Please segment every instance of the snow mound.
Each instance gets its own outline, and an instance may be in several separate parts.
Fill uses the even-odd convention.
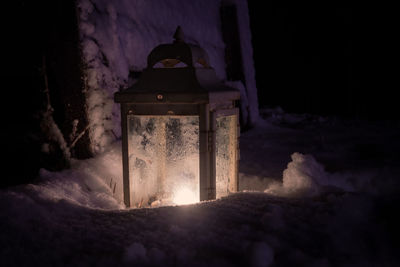
[[[51,172],[44,169],[40,169],[39,182],[35,184],[28,185],[31,192],[41,198],[55,202],[64,201],[81,206],[97,209],[111,210],[124,208],[122,201],[122,161],[120,148],[121,144],[118,142],[113,145],[104,153],[94,158],[85,160],[74,160],[70,169],[58,172]]]
[[[309,154],[305,155],[295,151],[291,156],[292,161],[288,164],[287,168],[283,171],[283,179],[282,184],[278,183],[274,183],[265,190],[265,192],[279,195],[308,196],[313,196],[328,191],[352,191],[352,187],[344,180],[336,179],[332,179],[333,175],[326,172],[323,165],[317,162],[313,156]]]
[[[304,155],[300,153],[296,152],[291,155],[292,161],[288,165],[287,169],[284,170],[283,175],[283,187],[290,191],[303,191],[312,194],[318,193],[320,191],[320,187],[327,184],[328,176],[324,169],[322,165],[318,163],[312,155]]]
[[[79,171],[75,170],[71,170],[55,173],[42,169],[40,172],[42,182],[36,185],[33,184],[29,186],[39,197],[56,202],[63,200],[78,205],[98,209],[119,209],[123,207],[113,196],[109,187],[96,177],[85,176]]]

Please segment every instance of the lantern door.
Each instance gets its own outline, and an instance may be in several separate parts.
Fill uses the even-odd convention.
[[[127,129],[129,169],[129,181],[130,201],[131,207],[141,207],[153,205],[184,204],[196,202],[200,201],[199,190],[199,172],[199,116],[139,115],[131,115],[127,115]]]

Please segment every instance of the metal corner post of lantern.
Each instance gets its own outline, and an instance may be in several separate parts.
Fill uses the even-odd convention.
[[[239,130],[238,110],[234,104],[240,97],[239,90],[223,85],[217,78],[214,69],[210,67],[207,53],[201,47],[184,42],[183,31],[178,27],[172,44],[162,44],[154,48],[148,56],[147,66],[136,83],[128,89],[115,93],[115,102],[121,103],[124,202],[127,207],[140,207],[191,203],[223,197],[238,190],[238,169],[239,151],[238,146]]]

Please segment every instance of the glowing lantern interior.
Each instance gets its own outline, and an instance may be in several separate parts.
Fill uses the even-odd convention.
[[[131,202],[133,207],[142,207],[151,205],[155,203],[160,205],[177,204],[186,204],[195,202],[199,202],[199,116],[144,116],[130,115],[128,118],[128,139],[129,173],[132,192],[131,197]]]
[[[200,165],[199,142],[199,116],[162,116],[128,115],[128,144],[130,195],[132,207],[139,207],[195,203],[200,201]],[[215,188],[216,198],[220,198],[237,191],[237,115],[216,117],[216,123],[215,140],[216,144],[215,157]]]

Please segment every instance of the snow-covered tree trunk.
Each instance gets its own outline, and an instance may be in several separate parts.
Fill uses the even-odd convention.
[[[127,88],[147,65],[147,57],[151,50],[159,44],[172,42],[176,27],[180,25],[185,33],[187,42],[197,44],[207,52],[210,58],[210,64],[215,70],[221,80],[230,81],[236,88],[240,89],[242,94],[241,111],[241,122],[243,127],[254,125],[258,118],[258,105],[247,1],[243,0],[207,0],[197,1],[175,0],[119,1],[77,0],[79,27],[79,36],[82,47],[82,59],[86,63],[83,72],[86,96],[85,102],[89,128],[90,150],[93,154],[100,153],[112,142],[121,136],[120,129],[120,116],[119,107],[113,102],[113,94],[122,88]],[[224,16],[224,10],[228,10],[228,17]]]

